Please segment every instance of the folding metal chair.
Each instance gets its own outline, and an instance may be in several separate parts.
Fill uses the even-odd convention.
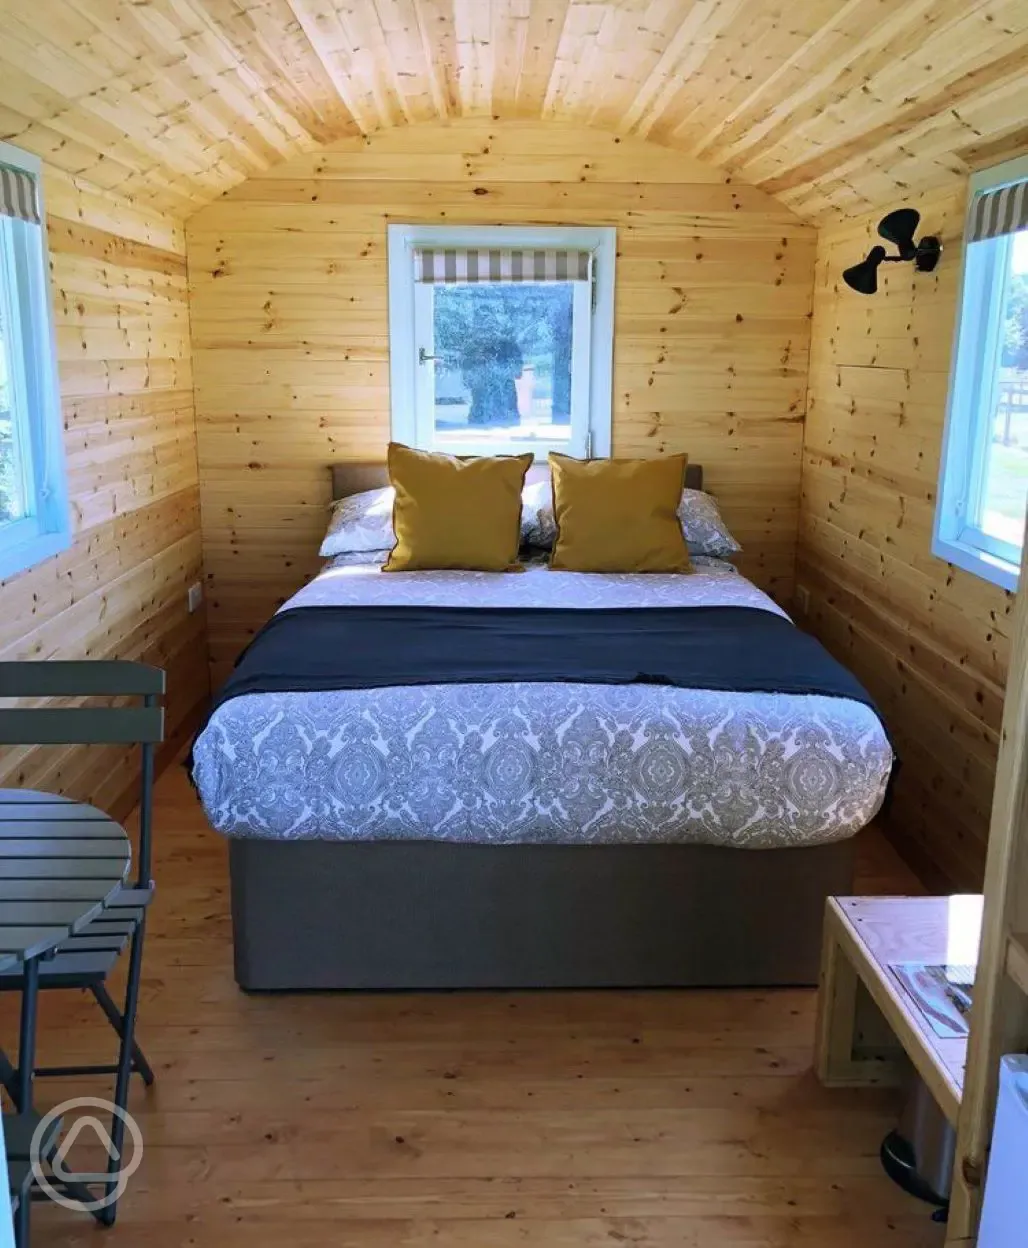
[[[137,865],[134,882],[123,886],[96,920],[59,946],[54,956],[39,965],[39,989],[89,989],[120,1040],[117,1063],[36,1068],[34,1074],[45,1077],[115,1075],[114,1104],[126,1111],[131,1074],[138,1073],[149,1087],[154,1081],[154,1072],[134,1037],[147,911],[154,894],[151,866],[152,808],[155,746],[163,740],[164,714],[158,700],[165,690],[165,672],[141,663],[122,661],[54,661],[50,662],[0,662],[0,697],[29,698],[141,697],[143,706],[120,705],[112,707],[52,706],[0,708],[0,745],[140,745],[142,758]],[[130,945],[127,983],[123,1008],[119,1009],[105,985],[126,946]],[[113,1115],[110,1134],[113,1147],[107,1174],[116,1174],[124,1141],[125,1123],[119,1115]],[[24,972],[18,967],[0,973],[0,991],[23,990]],[[17,1071],[0,1053],[0,1082],[13,1097]],[[117,1201],[94,1213],[100,1223],[111,1226],[116,1218]],[[107,1195],[116,1189],[115,1179],[104,1185]]]

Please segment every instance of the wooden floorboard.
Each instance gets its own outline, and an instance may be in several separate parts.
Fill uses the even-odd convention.
[[[923,1206],[902,1195],[881,1173],[876,1150],[895,1117],[894,1095],[885,1091],[825,1091],[811,1071],[814,994],[806,990],[244,996],[232,982],[225,844],[207,828],[183,773],[176,766],[159,783],[156,825],[158,893],[148,938],[140,1036],[158,1074],[155,1089],[133,1088],[132,1104],[146,1140],[145,1158],[125,1197],[116,1227],[106,1233],[62,1209],[39,1207],[32,1239],[37,1248],[145,1244],[150,1248],[315,1248],[378,1248],[651,1245],[655,1248],[936,1248],[943,1240]],[[41,1059],[107,1060],[110,1034],[84,995],[54,992],[43,1001]],[[876,831],[861,838],[861,891],[919,891],[915,881]],[[103,1080],[40,1081],[37,1099],[45,1107],[72,1093],[103,1093]],[[13,1044],[11,998],[0,1004],[0,1035]]]

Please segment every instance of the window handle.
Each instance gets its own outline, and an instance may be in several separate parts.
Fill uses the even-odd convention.
[[[422,365],[430,361],[434,361],[443,357],[427,353],[425,348],[423,346],[419,348],[418,355],[418,363]]]

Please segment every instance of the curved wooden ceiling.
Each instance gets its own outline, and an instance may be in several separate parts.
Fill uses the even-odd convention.
[[[1028,146],[1028,2],[1022,0],[321,0],[0,0],[0,137],[42,154],[63,170],[181,217],[250,176],[327,141],[395,125],[462,116],[556,118],[646,137],[710,161],[771,192],[806,218],[858,212],[943,183],[959,173]]]

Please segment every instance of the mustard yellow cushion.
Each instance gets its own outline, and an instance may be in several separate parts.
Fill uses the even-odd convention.
[[[502,572],[517,563],[520,534],[521,495],[527,470],[533,461],[533,455],[463,458],[414,450],[401,444],[390,443],[387,458],[390,479],[395,491],[393,521],[397,542],[382,570],[387,572],[438,569],[461,569]]]
[[[558,533],[550,565],[553,569],[584,572],[689,572],[692,567],[677,511],[681,499],[687,459],[684,453],[646,460],[578,460],[553,453],[549,456],[553,486],[554,512]]]

